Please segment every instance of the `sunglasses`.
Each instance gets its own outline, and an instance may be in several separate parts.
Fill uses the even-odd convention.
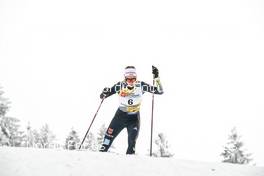
[[[125,80],[128,82],[135,82],[136,80],[136,78],[126,78]]]

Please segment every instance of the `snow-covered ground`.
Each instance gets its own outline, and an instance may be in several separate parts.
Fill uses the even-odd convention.
[[[0,176],[264,176],[264,167],[260,167],[222,163],[210,163],[179,160],[172,158],[151,158],[147,156],[132,156],[120,154],[92,152],[82,151],[72,151],[48,149],[18,148],[0,147]]]

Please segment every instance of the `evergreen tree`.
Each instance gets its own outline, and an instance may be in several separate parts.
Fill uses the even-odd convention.
[[[5,117],[0,117],[1,118],[0,121],[0,146],[5,145],[9,146],[10,144],[9,137],[10,135],[8,129],[5,124]]]
[[[39,136],[39,141],[42,147],[45,148],[50,148],[50,147],[53,143],[55,139],[55,135],[52,132],[47,124],[46,124],[40,129]]]
[[[91,151],[98,151],[98,148],[96,139],[93,133],[91,131],[87,136],[84,144],[84,148]]]
[[[153,153],[153,156],[158,157],[172,157],[173,155],[173,154],[169,152],[169,147],[168,142],[164,134],[163,133],[159,133],[158,136],[159,137],[155,140],[156,148],[157,146],[157,151]]]
[[[76,150],[78,146],[77,145],[80,141],[79,137],[78,136],[76,131],[72,128],[67,138],[66,137],[65,148],[71,150]]]
[[[0,87],[0,145],[17,146],[21,146],[24,140],[25,136],[22,131],[19,130],[20,125],[19,124],[20,121],[16,118],[12,117],[7,117],[6,114],[10,107],[9,108],[10,101],[6,98],[3,97],[4,91],[2,91],[2,87]]]
[[[241,136],[238,135],[236,128],[233,128],[231,131],[231,135],[229,135],[227,144],[224,148],[224,152],[220,155],[224,157],[223,162],[225,162],[237,164],[248,164],[252,159],[250,158],[251,154],[247,153],[243,150],[244,143],[241,140]]]
[[[34,129],[33,131],[32,129],[33,141],[33,147],[39,148],[43,148],[43,146],[41,142],[41,137],[39,132],[37,131],[39,130]]]
[[[100,128],[97,134],[97,140],[98,150],[100,148],[103,142],[104,138],[107,128],[104,123]]]
[[[3,92],[2,87],[0,87],[0,118],[4,117],[9,109],[9,107],[10,101],[6,98],[3,97],[4,91]]]
[[[28,124],[26,128],[27,132],[26,130],[25,146],[28,147],[33,147],[34,145],[35,139],[34,138],[34,134],[31,126],[29,122],[28,123]]]
[[[3,97],[4,91],[3,92],[2,87],[0,87],[0,145],[10,145],[9,136],[9,132],[5,122],[5,118],[6,114],[9,109],[9,106],[7,106],[11,103],[7,99]]]
[[[17,147],[22,146],[23,142],[24,141],[25,141],[26,136],[23,131],[20,131],[19,129],[20,127],[19,122],[21,121],[16,118],[10,117],[4,117],[3,120],[4,125],[7,129],[8,132],[9,146],[13,146]]]
[[[97,134],[97,149],[99,150],[101,147],[103,143],[104,137],[107,130],[107,128],[104,123],[99,129],[98,133]],[[115,146],[112,144],[109,150],[109,151],[114,152],[113,150],[115,149]]]

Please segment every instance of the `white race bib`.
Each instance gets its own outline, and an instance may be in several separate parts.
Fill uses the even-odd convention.
[[[127,88],[122,88],[119,93],[120,108],[126,111],[127,112],[138,112],[140,110],[140,106],[142,99],[143,92],[142,91],[141,86],[136,86],[131,90],[130,90]]]

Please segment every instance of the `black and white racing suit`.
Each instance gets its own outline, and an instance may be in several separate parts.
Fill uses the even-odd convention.
[[[119,82],[112,87],[105,98],[117,93],[119,95],[119,99],[120,103],[118,108],[106,132],[103,143],[100,150],[102,152],[107,152],[110,147],[116,136],[125,128],[127,128],[128,136],[128,143],[127,154],[135,154],[135,147],[140,127],[140,106],[142,99],[142,95],[146,92],[157,94],[163,94],[163,90],[159,78],[155,78],[155,86],[152,86],[142,81],[136,81],[132,89],[128,86],[126,82],[124,81]]]

